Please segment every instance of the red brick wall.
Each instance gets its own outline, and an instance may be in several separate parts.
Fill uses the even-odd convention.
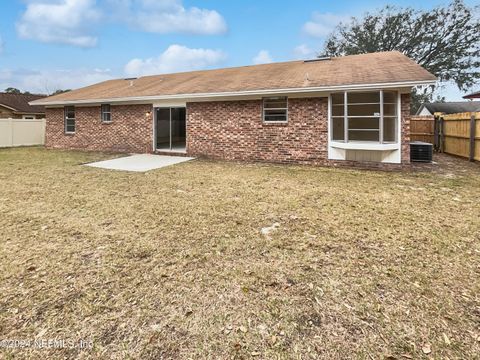
[[[152,111],[152,105],[120,105],[111,107],[112,122],[108,124],[102,123],[100,117],[100,106],[90,107],[76,107],[76,133],[71,135],[64,132],[64,108],[46,109],[46,147],[51,148],[74,149],[122,152],[152,152],[153,128],[151,115],[147,117],[146,113]]]
[[[187,144],[188,153],[194,156],[203,156],[222,159],[279,162],[286,163],[290,162],[312,164],[357,166],[362,165],[351,161],[334,161],[328,160],[327,146],[328,140],[327,128],[328,124],[328,98],[307,98],[295,99],[289,98],[289,115],[288,124],[266,124],[262,122],[262,100],[244,101],[188,103]],[[410,162],[409,157],[410,95],[406,94],[401,96],[402,158],[402,165]],[[399,164],[370,163],[368,167],[397,168]]]
[[[288,102],[288,124],[267,124],[262,122],[262,100],[245,101],[209,102],[188,103],[187,144],[188,153],[195,156],[203,156],[222,159],[324,164],[327,158],[327,134],[328,102],[327,98],[314,98],[294,99],[290,98]]]
[[[268,124],[262,122],[262,100],[241,101],[199,102],[187,104],[187,151],[189,155],[231,160],[265,161],[272,162],[355,166],[360,164],[350,161],[328,161],[327,146],[328,103],[327,98],[306,98],[298,99],[290,98],[288,102],[289,119],[287,124]],[[151,152],[153,137],[152,118],[145,115],[152,110],[151,105],[124,105],[111,107],[112,117],[112,124],[102,124],[100,120],[100,107],[76,107],[76,133],[72,135],[64,134],[63,108],[47,109],[46,146],[50,148],[79,149],[124,152]],[[410,118],[410,94],[401,96],[402,164],[409,164]],[[398,166],[393,164],[380,164],[370,163],[371,166],[388,168]]]

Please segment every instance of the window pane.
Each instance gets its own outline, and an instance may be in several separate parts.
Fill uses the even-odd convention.
[[[287,97],[274,97],[272,98],[265,98],[263,102],[264,120],[265,122],[272,121],[280,121],[287,122]]]
[[[281,108],[286,109],[287,107],[287,99],[283,97],[284,98],[268,98],[264,99],[264,108]]]
[[[350,118],[348,119],[349,129],[373,129],[378,130],[379,128],[379,118]]]
[[[344,114],[344,105],[333,105],[332,103],[332,116],[343,116]]]
[[[396,103],[396,93],[394,92],[390,92],[384,91],[384,96],[383,94],[384,99],[384,103]]]
[[[352,92],[347,94],[348,96],[348,100],[347,100],[349,104],[354,103],[379,103],[380,101],[380,93],[378,92],[367,92],[363,93],[357,92]]]
[[[66,132],[75,132],[75,120],[73,119],[67,119],[66,122]]]
[[[380,116],[380,104],[374,104],[370,105],[349,105],[348,108],[348,116]]]
[[[384,116],[395,116],[396,114],[396,105],[392,104],[384,104]]]
[[[287,111],[285,110],[265,110],[264,115],[264,121],[287,121]]]
[[[332,140],[339,140],[344,141],[344,118],[342,117],[340,118],[332,118]]]
[[[354,92],[347,92],[347,114],[344,113],[344,93],[331,94],[331,114],[332,140],[344,140],[344,131],[343,116],[348,115],[348,141],[365,141],[380,142],[378,141],[393,142],[398,141],[396,138],[396,128],[398,120],[397,95],[396,91],[383,91],[383,104],[381,104],[381,91],[365,92]],[[380,139],[380,131],[381,121],[383,121],[383,139]],[[380,116],[383,111],[383,120]]]
[[[111,120],[111,115],[108,111],[108,113],[103,113],[102,116],[102,121],[106,122],[110,122]]]
[[[75,118],[75,108],[70,106],[65,108],[65,114],[66,118],[73,118],[71,119]]]
[[[396,117],[384,117],[383,141],[388,142],[395,142],[396,140],[396,134],[395,127]]]
[[[271,108],[280,108],[284,109],[288,107],[287,106],[286,102],[280,101],[276,102],[270,101],[265,103],[264,108],[270,109]]]
[[[102,104],[101,107],[101,120],[104,122],[110,122],[111,120],[110,105],[108,104]]]
[[[379,132],[377,131],[362,131],[350,130],[349,133],[349,140],[354,141],[374,141],[378,142],[379,140]]]
[[[339,104],[343,105],[344,103],[344,93],[334,93],[336,94],[332,94],[332,104]]]

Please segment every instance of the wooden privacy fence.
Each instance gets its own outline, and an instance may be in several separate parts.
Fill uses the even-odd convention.
[[[469,158],[471,161],[476,160],[480,161],[480,112],[474,113],[459,113],[439,116],[439,150],[443,152],[463,157]]]
[[[435,119],[433,115],[428,115],[422,116],[414,115],[416,116],[411,116],[410,121],[410,135],[411,141],[420,141],[434,144],[434,135]]]
[[[43,145],[45,141],[45,119],[0,119],[0,147],[26,146],[27,145]]]

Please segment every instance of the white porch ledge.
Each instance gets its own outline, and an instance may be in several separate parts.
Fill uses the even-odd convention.
[[[351,150],[365,150],[384,151],[399,150],[401,146],[397,143],[382,144],[371,142],[357,142],[353,141],[348,143],[340,142],[330,141],[329,145],[334,148],[340,149]]]

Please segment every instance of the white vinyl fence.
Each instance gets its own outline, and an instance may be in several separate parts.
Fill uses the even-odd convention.
[[[26,146],[31,145],[43,145],[45,142],[45,119],[0,119],[0,147]]]

